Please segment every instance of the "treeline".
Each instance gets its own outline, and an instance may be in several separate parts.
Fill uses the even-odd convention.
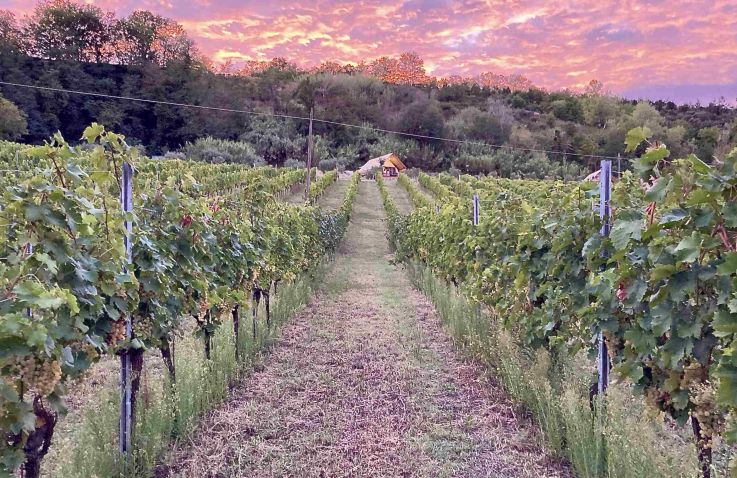
[[[510,177],[576,177],[596,168],[599,155],[615,156],[624,150],[623,138],[629,129],[644,125],[678,157],[692,152],[708,162],[723,155],[737,139],[736,110],[722,104],[694,105],[626,100],[603,93],[603,86],[594,80],[585,93],[549,92],[531,87],[521,88],[488,74],[485,80],[428,81],[421,60],[416,55],[406,54],[397,59],[380,59],[362,68],[321,67],[305,72],[283,58],[249,67],[247,72],[213,67],[177,22],[142,10],[120,19],[94,6],[59,0],[40,4],[32,14],[21,19],[0,11],[0,80],[59,88],[260,112],[265,115],[232,113],[2,86],[0,92],[9,102],[0,100],[0,137],[38,143],[59,129],[67,137],[78,137],[86,124],[96,121],[120,132],[154,156],[180,150],[199,151],[204,161],[262,163],[277,165],[305,160],[307,121],[281,118],[269,115],[308,116],[312,107],[316,118],[420,135],[491,144],[502,148],[393,135],[365,129],[316,122],[315,159],[352,170],[370,158],[394,150],[409,166],[432,170],[454,168],[471,173],[487,173]],[[204,137],[248,144],[236,145],[215,141],[196,141]]]

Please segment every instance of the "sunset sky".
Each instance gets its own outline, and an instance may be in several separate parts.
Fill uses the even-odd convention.
[[[416,51],[424,60],[429,73],[436,76],[477,74],[486,71],[524,74],[537,85],[552,89],[581,87],[595,77],[609,90],[627,96],[671,99],[679,101],[709,101],[723,96],[732,104],[737,97],[737,0],[693,1],[669,0],[630,1],[626,0],[530,1],[506,0],[363,0],[260,1],[214,0],[105,0],[90,2],[123,16],[136,9],[148,9],[180,21],[203,51],[216,62],[286,57],[302,66],[311,66],[328,59],[343,62],[370,60],[383,55],[396,56],[405,51]],[[31,0],[0,0],[0,6],[21,16],[34,6]]]

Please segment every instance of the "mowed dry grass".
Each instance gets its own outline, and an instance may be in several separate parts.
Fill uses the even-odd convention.
[[[412,202],[410,197],[405,188],[401,186],[396,178],[384,178],[384,183],[400,212],[406,214],[410,212],[414,209],[414,205]]]
[[[350,179],[339,179],[334,182],[318,200],[318,205],[322,208],[329,210],[333,210],[340,207],[345,197],[345,193],[350,183]]]
[[[362,182],[348,234],[332,268],[312,302],[286,328],[261,369],[236,388],[230,400],[205,418],[189,439],[172,450],[158,476],[186,477],[511,477],[571,476],[569,469],[543,452],[537,430],[523,417],[519,417],[501,389],[477,365],[463,360],[442,328],[430,303],[412,287],[403,271],[390,263],[383,209],[375,182]]]

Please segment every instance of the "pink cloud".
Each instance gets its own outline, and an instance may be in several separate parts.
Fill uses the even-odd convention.
[[[384,55],[395,56],[405,51],[415,51],[422,57],[433,75],[469,75],[487,71],[508,74],[523,74],[538,85],[553,89],[581,87],[594,77],[616,92],[636,91],[655,85],[733,85],[737,71],[737,12],[733,0],[691,1],[580,0],[574,3],[558,0],[377,0],[249,1],[227,0],[102,0],[93,2],[122,16],[137,8],[149,9],[180,21],[205,53],[216,60],[261,59],[283,56],[303,66],[312,66],[324,60],[347,62],[367,61]],[[1,0],[0,7],[17,12],[29,11],[28,0]]]

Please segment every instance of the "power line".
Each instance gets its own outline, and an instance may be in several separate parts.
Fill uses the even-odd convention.
[[[198,109],[214,111],[262,116],[305,121],[310,121],[309,117],[294,115],[271,113],[257,111],[209,106],[133,97],[51,87],[0,81],[1,85],[79,95],[111,99]],[[612,156],[592,154],[570,153],[566,152],[492,144],[483,142],[461,140],[450,138],[410,133],[362,125],[345,123],[323,119],[313,118],[312,121],[325,124],[354,128],[408,137],[485,147],[497,149],[506,149],[533,153],[558,154],[564,154],[568,156],[577,156],[586,158],[605,159],[617,159],[616,155]]]

